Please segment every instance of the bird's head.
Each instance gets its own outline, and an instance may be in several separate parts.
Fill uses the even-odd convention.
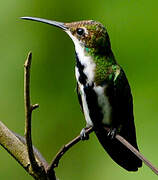
[[[73,41],[75,45],[75,48],[83,48],[88,52],[101,54],[105,54],[111,49],[109,37],[107,32],[104,26],[100,23],[96,21],[91,20],[81,21],[69,23],[55,22],[57,21],[48,20],[40,18],[30,17],[22,17],[22,19],[37,21],[52,25],[58,27],[62,29],[70,36]]]

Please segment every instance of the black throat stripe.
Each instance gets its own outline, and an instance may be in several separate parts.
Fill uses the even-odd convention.
[[[80,63],[77,53],[75,51],[76,59],[76,67],[78,68],[79,74],[79,82],[84,85],[85,85],[87,81],[87,77],[83,71],[84,70],[84,66]]]
[[[87,84],[87,79],[88,79],[84,72],[83,73],[84,67],[80,62],[77,54],[75,51],[76,57],[76,67],[78,68],[79,74],[79,81],[84,87],[83,89],[85,94],[86,102],[88,107],[89,113],[90,118],[93,123],[94,127],[100,126],[103,118],[103,116],[101,108],[98,104],[98,98],[96,93],[93,88],[94,88],[94,84],[91,85]]]

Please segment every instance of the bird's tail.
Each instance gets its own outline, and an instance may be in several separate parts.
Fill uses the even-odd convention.
[[[139,167],[143,166],[142,165],[142,161],[127,148],[120,142],[115,138],[111,139],[111,138],[107,136],[107,132],[103,127],[102,130],[100,128],[99,131],[95,131],[97,137],[99,141],[104,148],[113,160],[122,167],[129,171],[137,171]],[[136,144],[135,133],[134,135],[134,142],[132,138],[133,143],[129,141],[138,151],[137,142]]]

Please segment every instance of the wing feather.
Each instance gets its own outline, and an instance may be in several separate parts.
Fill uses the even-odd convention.
[[[119,134],[122,136],[138,150],[139,150],[137,144],[136,139],[136,135],[134,122],[133,109],[133,101],[130,87],[127,79],[125,74],[121,68],[121,70],[119,74],[115,80],[111,83],[109,85],[107,93],[110,102],[112,106],[112,126],[113,128],[117,128]],[[137,171],[139,167],[143,166],[142,165],[142,161],[138,158],[128,149],[123,145],[116,139],[111,139],[107,136],[107,132],[105,131],[103,127],[99,128],[101,129],[96,130],[96,134],[100,142],[104,148],[108,153],[114,161],[124,168],[129,171]]]

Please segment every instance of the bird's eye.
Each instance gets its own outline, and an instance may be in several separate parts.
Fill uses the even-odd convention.
[[[84,29],[82,28],[78,28],[77,30],[77,34],[81,36],[82,35],[84,34]]]

